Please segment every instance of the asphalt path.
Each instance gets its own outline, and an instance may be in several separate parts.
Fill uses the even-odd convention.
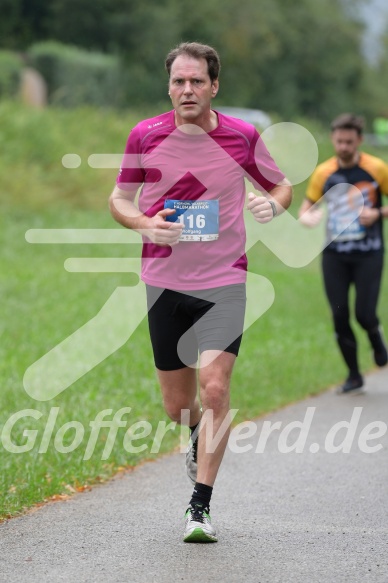
[[[366,394],[358,396],[337,396],[332,390],[287,407],[244,426],[240,425],[231,438],[214,490],[211,508],[213,522],[218,530],[219,542],[215,544],[188,544],[182,542],[183,516],[192,491],[184,471],[184,455],[177,453],[143,465],[134,471],[63,502],[51,503],[27,515],[7,521],[0,526],[0,583],[100,583],[173,583],[177,582],[216,583],[327,583],[388,582],[388,369],[383,369],[367,376]]]

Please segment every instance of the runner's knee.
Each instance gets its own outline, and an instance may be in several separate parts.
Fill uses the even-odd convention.
[[[220,379],[212,379],[201,384],[201,400],[204,409],[210,409],[215,412],[224,410],[225,408],[229,406],[229,388],[228,383],[224,382]]]

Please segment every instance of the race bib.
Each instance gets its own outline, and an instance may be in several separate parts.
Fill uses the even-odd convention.
[[[328,207],[328,216],[327,229],[330,240],[343,241],[354,241],[362,239],[366,236],[366,231],[365,226],[361,225],[359,221],[359,215],[364,205],[363,192],[356,187],[346,183],[339,183],[330,189],[325,196]]]
[[[350,225],[349,223],[350,218],[349,215],[345,217],[338,216],[331,219],[328,224],[328,229],[332,240],[334,239],[337,241],[344,241],[359,240],[364,238],[366,234],[366,230],[364,226],[359,223],[358,219],[358,215],[355,217],[353,222]]]
[[[175,214],[167,217],[166,220],[170,222],[180,221],[183,225],[183,230],[179,241],[213,241],[218,239],[219,235],[219,200],[211,200],[207,201],[203,200],[198,201],[182,200],[175,200],[167,199],[165,201],[164,208],[170,208],[176,210]]]

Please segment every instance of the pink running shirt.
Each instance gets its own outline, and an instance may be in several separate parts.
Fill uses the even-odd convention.
[[[148,216],[153,216],[164,207],[166,200],[203,202],[218,201],[218,240],[181,241],[173,247],[160,247],[143,236],[142,269],[142,280],[146,283],[157,287],[179,290],[198,290],[246,282],[247,260],[245,252],[246,237],[243,213],[246,195],[245,178],[249,180],[255,188],[263,192],[270,191],[285,175],[278,169],[254,126],[243,121],[217,112],[219,124],[216,129],[208,133],[197,128],[200,133],[192,134],[184,131],[185,127],[176,128],[174,120],[174,110],[141,122],[130,132],[121,169],[117,179],[117,186],[123,190],[135,191],[142,185],[138,202],[139,209]]]

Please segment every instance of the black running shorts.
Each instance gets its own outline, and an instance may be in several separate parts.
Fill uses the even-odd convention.
[[[219,350],[232,353],[237,356],[242,338],[246,301],[246,291],[245,284],[235,284],[205,290],[177,291],[146,285],[147,292],[148,314],[149,329],[156,367],[160,370],[166,371],[179,369],[195,364],[199,353],[209,350]]]

